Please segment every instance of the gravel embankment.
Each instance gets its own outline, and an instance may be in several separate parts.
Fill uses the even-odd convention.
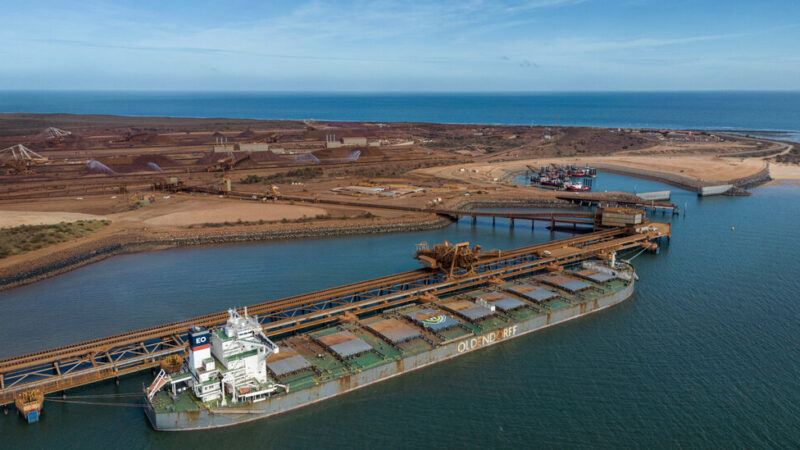
[[[160,249],[191,246],[310,238],[315,237],[327,237],[430,230],[444,227],[452,223],[449,219],[438,217],[417,221],[405,221],[385,223],[377,223],[324,225],[307,223],[276,230],[245,230],[219,233],[206,230],[199,230],[188,233],[179,233],[154,239],[146,239],[136,236],[118,237],[96,242],[90,242],[83,246],[77,247],[68,252],[61,252],[4,270],[0,272],[0,291],[37,281],[93,263],[115,255]]]

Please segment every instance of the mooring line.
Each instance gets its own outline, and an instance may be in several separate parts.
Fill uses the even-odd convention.
[[[112,403],[94,402],[75,400],[66,400],[51,398],[45,398],[45,401],[49,401],[70,404],[79,404],[97,406],[111,406],[128,407],[143,408],[146,406],[143,404],[117,403]]]
[[[69,395],[68,398],[60,398],[63,399],[76,399],[99,398],[108,398],[131,397],[141,397],[144,393],[120,393],[118,394],[103,394],[81,395]],[[58,399],[58,397],[52,396],[50,397],[44,397],[47,399]]]

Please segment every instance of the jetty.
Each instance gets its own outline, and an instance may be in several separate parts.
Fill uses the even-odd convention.
[[[670,238],[671,230],[669,223],[648,222],[640,211],[601,210],[591,221],[596,231],[570,238],[500,252],[477,262],[472,266],[449,271],[424,268],[248,306],[247,313],[258,320],[266,337],[279,337],[338,321],[346,314],[365,314],[416,302],[423,302],[432,295],[441,295],[544,270],[551,270],[588,259],[607,257],[614,252],[637,249],[656,251],[661,240]],[[197,325],[213,330],[225,325],[229,313],[223,311],[135,331],[18,356],[0,361],[0,405],[7,405],[21,398],[36,398],[104,380],[117,379],[128,374],[157,368],[172,355],[185,355],[189,341],[188,330]]]
[[[631,207],[653,210],[653,212],[660,211],[663,213],[668,212],[673,215],[678,215],[681,208],[677,205],[668,201],[664,201],[652,199],[646,199],[639,197],[627,199],[623,198],[610,199],[607,197],[595,194],[577,193],[565,193],[556,195],[557,200],[565,200],[583,206],[593,206],[597,207],[608,206]]]

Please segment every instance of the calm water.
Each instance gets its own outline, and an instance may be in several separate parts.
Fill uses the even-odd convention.
[[[688,206],[688,202],[696,203],[696,194],[654,181],[630,177],[625,177],[607,173],[601,173],[595,178],[574,178],[573,181],[580,181],[585,184],[591,186],[593,192],[624,191],[634,193],[653,192],[657,191],[670,190],[672,193],[671,201],[682,208]],[[511,179],[512,182],[528,186],[530,186],[530,174],[523,173],[515,176]]]
[[[748,198],[704,198],[672,188],[674,202],[688,205],[688,216],[673,219],[674,239],[659,255],[643,254],[633,260],[641,280],[632,299],[613,309],[421,370],[303,410],[230,429],[176,434],[154,432],[138,408],[47,403],[42,421],[30,427],[13,415],[0,416],[0,435],[11,448],[129,447],[293,448],[548,447],[796,447],[800,444],[800,277],[800,230],[800,187],[780,185],[759,188]],[[479,221],[474,229],[467,220],[446,229],[430,232],[185,249],[117,257],[34,285],[0,293],[0,353],[1,357],[137,328],[413,268],[412,249],[417,241],[465,240],[508,249],[552,238],[549,232],[539,228],[534,232],[520,222],[511,234],[504,222]],[[70,396],[137,391],[150,375],[124,377],[119,388],[108,382],[71,392]],[[657,183],[601,173],[597,181],[607,189],[646,190],[666,189]]]
[[[407,121],[422,122],[563,125],[614,127],[636,127],[749,130],[785,130],[790,132],[788,138],[800,139],[800,92],[681,92],[659,93],[547,93],[511,94],[413,94],[235,93],[107,92],[0,91],[0,112],[106,114],[144,116],[215,117],[274,119],[305,119],[359,121]]]

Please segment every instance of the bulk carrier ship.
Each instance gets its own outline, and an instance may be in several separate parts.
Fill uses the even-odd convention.
[[[430,295],[414,303],[387,309],[367,318],[345,313],[337,325],[308,330],[273,341],[264,334],[257,319],[230,309],[226,325],[214,330],[195,327],[191,330],[188,357],[176,364],[175,370],[162,370],[151,385],[145,389],[146,414],[155,430],[176,431],[199,430],[230,426],[268,417],[322,401],[412,371],[611,307],[629,298],[633,292],[636,275],[631,264],[615,261],[613,254],[610,261],[589,260],[558,270],[544,271],[515,278],[501,279],[441,298]]]

